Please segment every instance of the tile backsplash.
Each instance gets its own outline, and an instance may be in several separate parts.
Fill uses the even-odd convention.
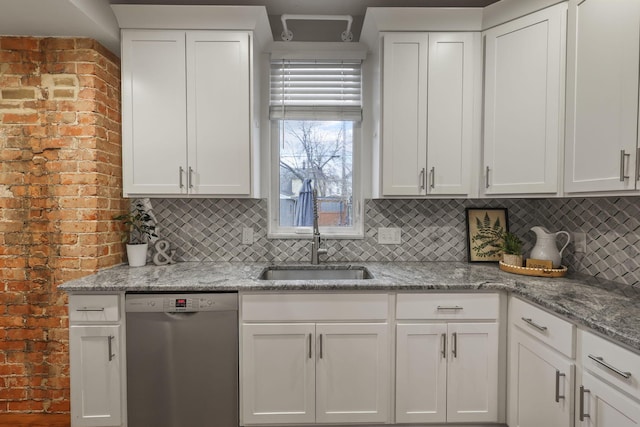
[[[329,240],[327,262],[398,261],[465,261],[467,257],[465,207],[504,207],[508,209],[509,229],[524,240],[525,257],[535,242],[535,234],[528,229],[535,225],[542,225],[553,231],[563,230],[585,232],[587,236],[587,254],[575,254],[573,244],[569,245],[563,256],[563,262],[576,271],[640,287],[640,197],[595,198],[467,200],[463,199],[427,200],[367,200],[365,206],[365,239],[343,239]],[[267,201],[242,199],[150,199],[159,227],[158,235],[169,241],[176,250],[176,259],[180,261],[224,261],[305,262],[309,259],[310,239],[267,239]],[[398,245],[382,245],[377,243],[378,227],[400,227],[402,231],[402,243]],[[254,232],[254,244],[241,245],[243,227],[251,227]]]

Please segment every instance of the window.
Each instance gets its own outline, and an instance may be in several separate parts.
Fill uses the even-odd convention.
[[[296,237],[310,233],[313,220],[311,197],[312,188],[317,192],[318,210],[318,224],[323,235],[337,237],[362,237],[360,177],[359,170],[361,103],[360,61],[272,61],[271,72],[270,116],[272,123],[272,189],[270,201],[270,235],[281,237]]]

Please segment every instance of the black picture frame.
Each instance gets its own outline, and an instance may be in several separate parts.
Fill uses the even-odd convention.
[[[480,207],[470,207],[465,209],[466,226],[467,248],[467,256],[468,262],[496,262],[500,261],[502,253],[498,249],[497,245],[501,244],[503,234],[509,231],[508,224],[508,212],[506,208]]]

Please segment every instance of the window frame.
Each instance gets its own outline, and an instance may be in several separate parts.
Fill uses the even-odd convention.
[[[280,124],[284,119],[272,119],[270,123],[270,154],[269,158],[270,178],[268,205],[268,224],[267,237],[271,239],[310,239],[312,235],[312,227],[284,227],[280,225],[280,202]],[[353,153],[352,176],[353,224],[349,227],[335,227],[319,226],[320,232],[323,238],[334,239],[364,239],[362,176],[362,140],[361,121],[344,120],[353,122]],[[340,121],[345,119],[337,117],[333,119],[322,119],[327,121],[331,120]]]

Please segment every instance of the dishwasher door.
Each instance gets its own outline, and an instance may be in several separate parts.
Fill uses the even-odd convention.
[[[238,329],[237,294],[183,294],[179,295],[135,295],[127,296],[126,340],[127,344],[127,377],[128,427],[238,427]],[[235,298],[235,306],[218,301],[222,296]]]

